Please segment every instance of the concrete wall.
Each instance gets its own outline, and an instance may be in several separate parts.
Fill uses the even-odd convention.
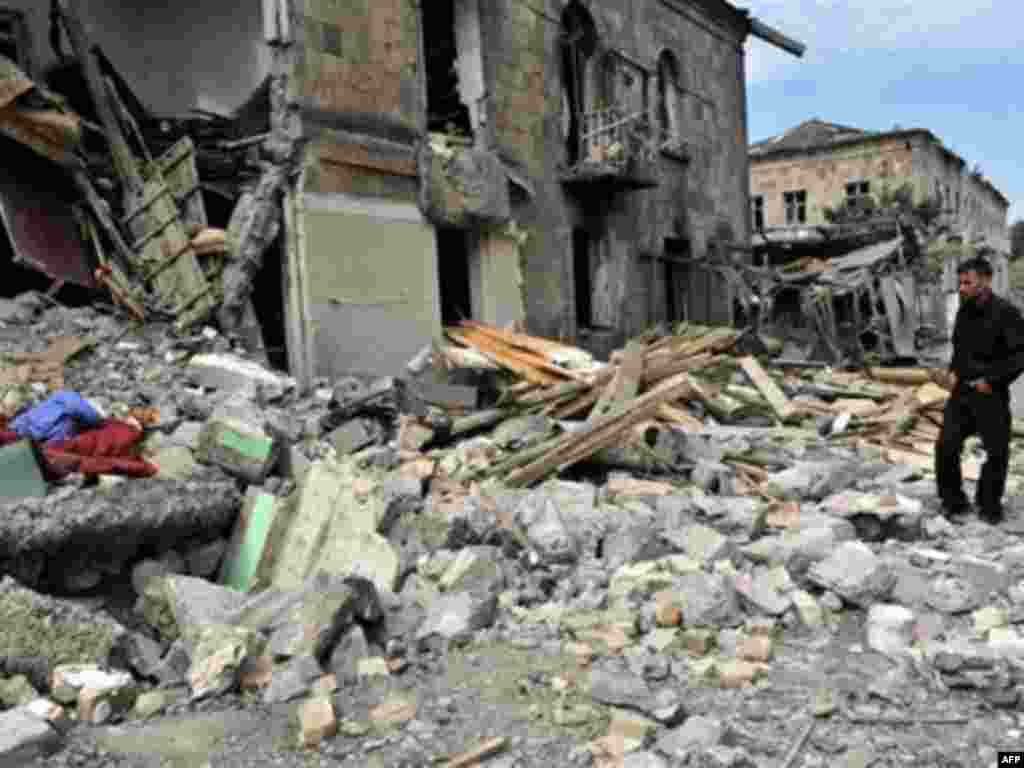
[[[992,241],[1002,241],[1005,237],[1007,206],[988,183],[972,175],[963,161],[923,134],[850,145],[806,155],[759,159],[751,163],[751,197],[763,196],[765,227],[786,227],[784,192],[799,190],[807,190],[807,225],[825,224],[824,208],[840,206],[846,198],[846,183],[867,181],[876,200],[883,189],[894,190],[907,183],[913,187],[916,203],[941,195],[948,223],[971,238],[984,237]]]
[[[570,195],[559,179],[566,160],[560,37],[561,0],[479,2],[456,0],[455,9],[460,94],[470,108],[477,147],[494,152],[527,183],[513,194],[512,225],[468,231],[472,312],[479,319],[499,325],[524,320],[530,332],[569,339],[603,352],[665,316],[666,296],[661,257],[666,237],[688,239],[694,256],[704,258],[711,238],[746,241],[748,234],[746,127],[742,25],[723,6],[721,16],[703,9],[717,4],[679,0],[598,0],[586,3],[599,31],[601,56],[612,52],[619,64],[613,87],[604,93],[635,110],[656,107],[658,56],[670,50],[678,63],[673,126],[690,159],[676,153],[658,155],[662,183],[652,190]],[[436,245],[428,224],[418,220],[396,228],[386,210],[409,213],[419,190],[415,150],[425,131],[424,35],[417,5],[399,0],[296,0],[298,59],[291,88],[310,140],[303,193],[296,220],[309,292],[297,308],[309,316],[315,372],[328,376],[350,369],[392,373],[439,330]],[[595,241],[590,283],[594,322],[609,329],[595,333],[578,328],[571,243],[573,228],[587,228]],[[698,269],[675,286],[694,320],[729,320],[725,288]],[[355,302],[355,289],[378,301]]]
[[[205,0],[185,0],[169,3],[152,0],[92,0],[77,3],[92,41],[98,44],[143,102],[157,114],[181,113],[198,106],[226,113],[240,106],[269,73],[270,55],[263,41],[263,17],[261,0],[238,2],[209,2]],[[42,0],[6,0],[2,6],[25,12],[32,34],[34,59],[39,72],[56,62],[49,40],[49,3]],[[70,45],[65,43],[65,53],[71,53]]]
[[[306,309],[312,326],[314,356],[317,374],[335,378],[347,373],[394,374],[435,336],[440,323],[437,259],[434,232],[414,205],[364,197],[306,194],[301,198],[297,225],[301,237],[307,284]]]
[[[908,182],[914,183],[915,167],[913,145],[904,139],[847,146],[809,156],[756,160],[751,163],[751,197],[763,196],[766,227],[786,227],[784,196],[786,191],[807,190],[807,225],[825,225],[824,208],[841,206],[846,197],[846,183],[866,181],[871,184],[871,194],[876,197],[887,186],[893,190]]]
[[[1005,239],[1008,205],[997,196],[989,183],[975,176],[963,161],[952,155],[935,142],[921,142],[919,149],[915,154],[915,175],[922,190],[934,197],[941,197],[948,221],[954,228],[963,232],[970,239],[984,238],[994,243],[1002,243]]]
[[[597,83],[608,51],[614,52],[617,76],[611,93],[618,102],[633,108],[655,110],[658,55],[670,50],[679,63],[675,119],[680,140],[689,146],[690,161],[659,155],[661,182],[654,190],[569,194],[559,180],[559,168],[566,164],[564,94],[558,40],[563,2],[531,3],[500,0],[485,10],[484,67],[492,83],[496,148],[503,156],[525,168],[537,188],[534,203],[515,212],[520,224],[529,235],[522,248],[525,304],[529,329],[537,333],[568,338],[592,347],[614,345],[664,316],[666,303],[660,261],[666,236],[689,239],[694,257],[705,258],[708,240],[715,234],[744,242],[747,237],[747,158],[742,33],[728,17],[713,16],[696,3],[647,0],[640,2],[603,1],[587,3],[601,40],[588,81],[592,92],[609,92]],[[612,332],[594,334],[577,328],[571,242],[574,227],[590,231],[596,256],[591,279],[595,323],[612,326]],[[710,285],[701,273],[689,281],[694,294],[681,299],[702,307],[690,315],[696,319],[728,320],[729,312],[722,285]],[[709,291],[720,300],[707,301]]]
[[[299,22],[296,27],[299,60],[296,74],[295,99],[313,122],[407,142],[415,140],[422,128],[424,98],[419,77],[419,43],[420,29],[417,4],[397,0],[310,0],[292,0]]]

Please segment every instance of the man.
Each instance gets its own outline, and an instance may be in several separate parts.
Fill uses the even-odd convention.
[[[960,304],[953,329],[953,355],[950,367],[953,387],[945,409],[943,426],[936,447],[936,470],[938,490],[945,515],[950,518],[969,512],[970,506],[962,486],[961,455],[965,439],[974,434],[979,435],[987,456],[977,487],[976,502],[981,519],[994,525],[1003,521],[1002,499],[1007,477],[1012,419],[1010,411],[1010,385],[1024,369],[1024,319],[1014,305],[993,293],[991,287],[992,267],[985,259],[975,258],[961,264],[958,269]]]

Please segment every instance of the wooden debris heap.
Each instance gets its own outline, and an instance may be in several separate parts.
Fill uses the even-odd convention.
[[[545,339],[468,320],[445,330],[446,342],[434,345],[433,362],[443,370],[468,369],[493,372],[507,382],[496,408],[471,414],[460,413],[452,433],[458,435],[525,414],[542,414],[566,426],[563,432],[539,444],[523,448],[477,475],[501,478],[510,487],[527,487],[607,451],[642,443],[652,428],[695,433],[744,422],[754,415],[767,434],[826,440],[868,451],[891,462],[929,471],[934,467],[934,445],[941,428],[944,405],[948,397],[943,372],[928,368],[866,368],[855,372],[796,365],[777,366],[742,352],[740,343],[749,331],[683,324],[670,335],[649,334],[632,340],[603,364],[581,349]],[[746,492],[759,495],[768,472],[756,461],[728,458]],[[964,477],[977,480],[981,467],[970,458],[964,463]]]

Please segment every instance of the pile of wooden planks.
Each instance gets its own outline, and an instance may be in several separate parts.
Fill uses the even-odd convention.
[[[435,347],[435,359],[447,367],[470,367],[503,372],[512,381],[499,407],[466,423],[491,425],[522,413],[539,413],[574,427],[540,444],[518,451],[487,471],[512,486],[528,486],[608,450],[634,444],[653,427],[695,432],[722,425],[744,425],[756,414],[758,425],[785,429],[786,434],[853,445],[895,463],[931,471],[948,391],[941,384],[943,377],[930,368],[868,368],[858,372],[773,365],[737,351],[744,330],[687,325],[667,336],[648,335],[631,340],[602,364],[583,351],[565,344],[466,320],[458,326],[444,329],[450,344]],[[765,470],[739,460],[729,461],[755,495]],[[981,471],[977,460],[964,461],[964,477],[976,480]]]

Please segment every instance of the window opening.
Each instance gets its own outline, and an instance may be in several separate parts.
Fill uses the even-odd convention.
[[[430,3],[430,13],[426,13],[426,4],[424,4],[423,22],[427,89],[427,126],[430,131],[473,138],[473,130],[469,107],[462,102],[459,89],[458,49],[456,34],[456,12],[454,0],[443,0]]]
[[[672,52],[664,51],[658,58],[658,118],[662,133],[662,143],[674,144],[679,141],[680,132],[679,127],[679,94],[678,90],[679,70],[676,58]]]
[[[807,195],[806,190],[797,190],[784,192],[784,202],[786,214],[786,223],[789,225],[806,223],[806,207]]]
[[[567,161],[569,166],[575,166],[580,160],[581,149],[582,117],[587,108],[587,93],[586,84],[589,60],[595,53],[597,46],[597,36],[596,27],[588,11],[575,0],[564,9],[562,16],[562,79],[568,114],[568,124],[566,134]]]
[[[757,195],[752,198],[752,215],[753,227],[755,231],[761,231],[765,228],[764,211],[764,195]]]

